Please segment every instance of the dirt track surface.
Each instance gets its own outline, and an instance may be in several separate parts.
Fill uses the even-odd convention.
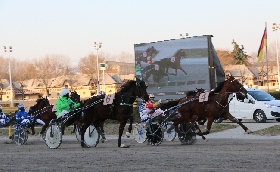
[[[264,172],[271,171],[280,171],[280,140],[276,139],[229,139],[209,138],[208,142],[203,141],[199,136],[195,145],[182,145],[177,138],[173,142],[164,141],[158,146],[152,146],[145,143],[137,143],[133,138],[127,139],[123,139],[123,143],[130,146],[130,148],[118,148],[116,137],[109,138],[105,143],[99,143],[97,147],[87,148],[81,148],[79,143],[73,136],[64,138],[62,143],[58,149],[49,149],[45,144],[41,138],[31,138],[23,145],[19,146],[5,138],[0,140],[1,150],[1,154],[0,158],[1,162],[0,171],[102,171],[106,172],[113,171],[172,171],[185,171],[208,172],[227,171],[225,172],[252,171]]]

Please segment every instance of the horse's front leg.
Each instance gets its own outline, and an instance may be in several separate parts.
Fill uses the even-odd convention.
[[[35,125],[31,125],[29,128],[31,129],[31,135],[35,135]]]
[[[119,132],[118,143],[118,147],[125,148],[130,147],[123,144],[121,144],[121,139],[124,129],[124,128],[126,124],[127,120],[123,121],[120,121],[119,128]]]
[[[47,121],[45,122],[44,120],[45,124],[44,126],[43,124],[41,131],[40,130],[40,135],[41,135],[47,130],[45,129],[49,126],[49,122],[51,121]]]
[[[128,138],[129,138],[131,134],[133,121],[133,117],[132,114],[129,118],[130,123],[128,128],[128,132],[126,132],[127,139]]]
[[[236,118],[231,115],[232,114],[228,113],[225,115],[226,118],[233,122],[237,123],[238,124],[244,129],[245,133],[249,134],[252,133],[254,133],[246,127],[243,123]]]
[[[185,71],[185,69],[184,71],[182,67],[179,67],[180,71],[181,69],[186,76],[187,74]],[[176,70],[176,76],[177,74],[177,68]]]
[[[65,127],[64,123],[63,125],[62,123],[61,128],[62,135],[64,135]]]
[[[209,134],[211,129],[212,124],[214,120],[213,118],[208,118],[207,125],[205,131],[201,134],[205,135]]]
[[[101,139],[102,144],[103,143],[107,140],[105,136],[104,125],[104,121],[99,124]]]
[[[193,123],[196,129],[195,133],[202,137],[202,139],[207,141],[202,132],[198,124],[197,123],[197,117],[194,115],[191,119],[191,123]]]

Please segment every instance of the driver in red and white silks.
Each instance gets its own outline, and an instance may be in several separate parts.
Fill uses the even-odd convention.
[[[159,106],[160,102],[161,104],[161,99],[157,102],[154,101],[155,96],[153,94],[149,94],[149,99],[146,103],[145,105],[146,109],[146,114],[147,112],[148,116],[151,116],[154,111],[155,111],[155,107]]]

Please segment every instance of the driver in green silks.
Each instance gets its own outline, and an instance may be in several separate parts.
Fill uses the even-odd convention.
[[[80,103],[74,103],[69,97],[70,92],[69,89],[63,88],[60,93],[60,97],[56,100],[56,114],[57,118],[61,118],[64,117],[65,114],[69,113],[69,112],[72,108],[76,108],[80,106]]]

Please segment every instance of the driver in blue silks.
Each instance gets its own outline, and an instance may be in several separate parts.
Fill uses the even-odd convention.
[[[21,124],[27,125],[30,124],[30,117],[28,113],[26,111],[25,113],[25,108],[23,104],[19,104],[18,106],[18,110],[16,114],[16,121]]]

